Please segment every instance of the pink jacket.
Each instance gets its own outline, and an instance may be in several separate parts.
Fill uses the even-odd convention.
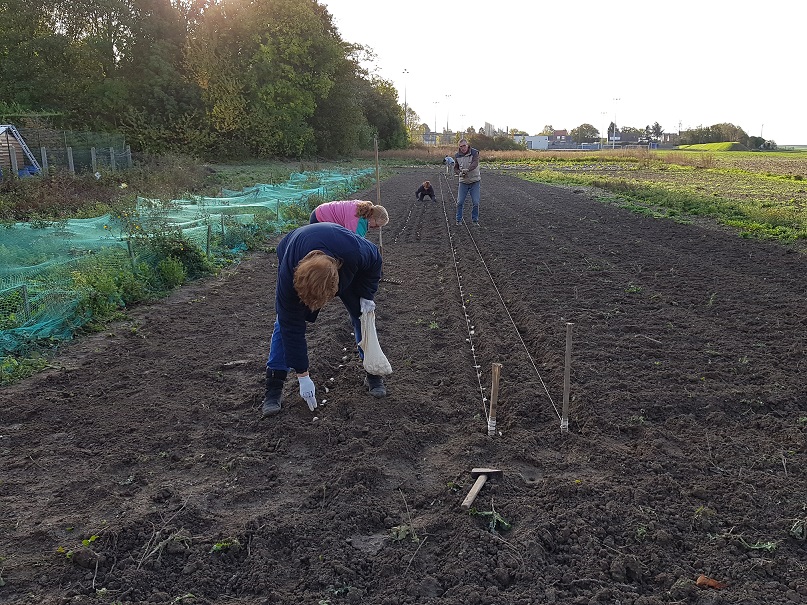
[[[356,234],[360,219],[356,215],[356,206],[363,200],[345,200],[343,201],[333,201],[322,204],[316,207],[315,212],[316,219],[320,222],[329,222],[339,224]]]

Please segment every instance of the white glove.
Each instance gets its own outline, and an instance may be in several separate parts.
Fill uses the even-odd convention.
[[[315,392],[316,390],[313,382],[309,376],[302,376],[298,378],[300,389],[300,395],[307,403],[310,411],[312,411],[318,407]]]
[[[374,301],[362,298],[360,298],[360,308],[362,313],[368,313],[374,311],[376,306]]]

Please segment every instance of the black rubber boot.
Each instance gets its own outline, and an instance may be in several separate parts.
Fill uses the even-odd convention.
[[[369,393],[376,398],[386,397],[387,393],[383,378],[383,377],[366,373],[364,384],[368,389]]]
[[[263,417],[275,415],[281,411],[281,403],[283,388],[287,375],[286,371],[271,370],[267,368],[266,375],[266,391],[264,399],[262,403],[262,413]]]

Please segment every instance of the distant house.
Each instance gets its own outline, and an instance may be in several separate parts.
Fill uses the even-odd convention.
[[[513,135],[513,138],[516,143],[525,145],[527,149],[540,150],[547,150],[549,146],[549,137],[545,135],[525,136],[527,135]]]
[[[564,129],[565,130],[554,130],[552,135],[549,136],[550,143],[554,142],[557,143],[566,143],[569,139],[568,131]]]
[[[423,135],[423,144],[429,145],[436,146],[438,141],[438,132],[425,132]]]
[[[552,135],[549,135],[549,148],[573,148],[575,145],[568,133],[568,131],[564,129],[565,130],[554,130]]]

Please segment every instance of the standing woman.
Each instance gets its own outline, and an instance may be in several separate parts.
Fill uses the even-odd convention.
[[[463,218],[463,208],[466,197],[470,194],[473,206],[471,216],[473,225],[477,226],[479,222],[479,211],[481,184],[481,177],[479,165],[479,151],[469,145],[467,140],[463,138],[459,142],[458,152],[454,157],[455,161],[454,172],[459,178],[457,201],[456,225],[461,225]]]
[[[365,237],[368,229],[383,227],[389,223],[389,216],[387,211],[383,206],[375,205],[371,201],[355,200],[344,200],[340,201],[333,201],[321,204],[311,213],[310,224],[326,222],[339,224],[360,236]]]

